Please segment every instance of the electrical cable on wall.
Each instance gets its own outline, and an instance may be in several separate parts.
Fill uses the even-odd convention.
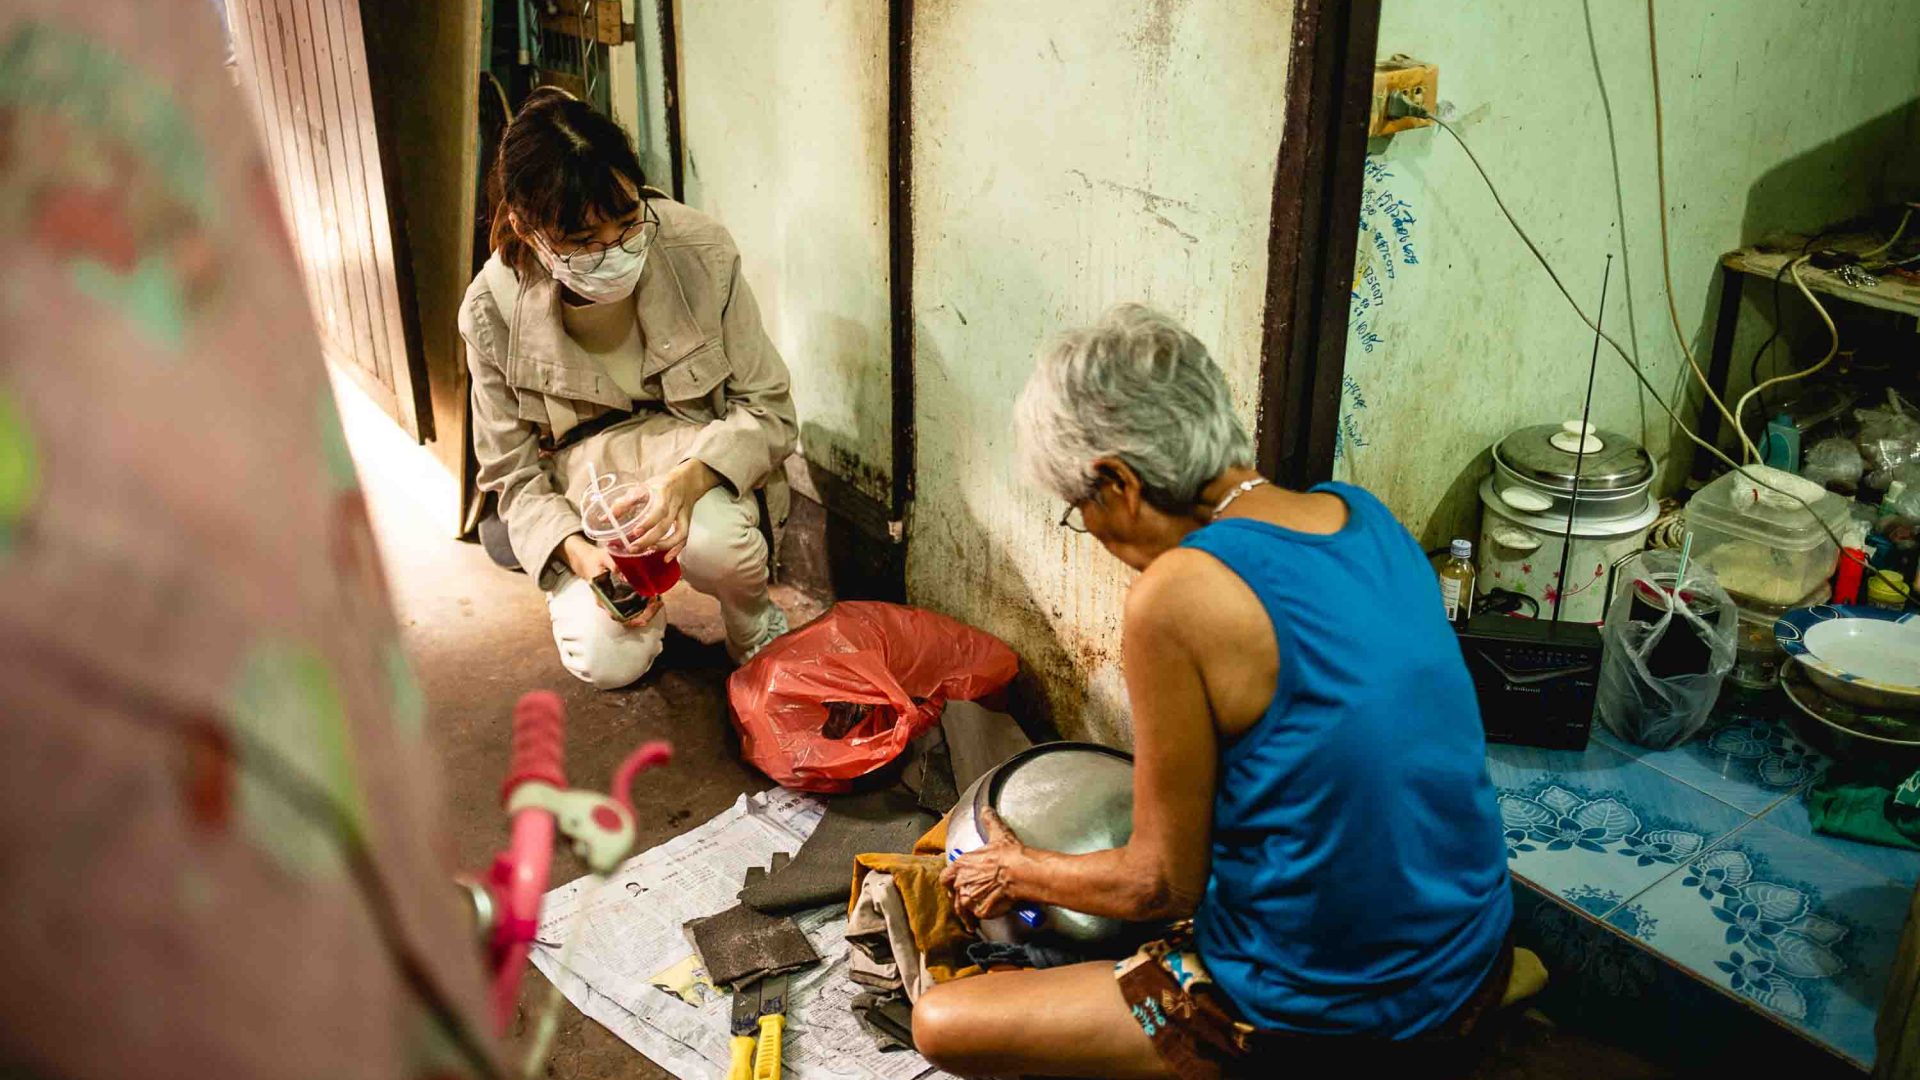
[[[1806,499],[1748,471],[1746,467],[1697,434],[1678,414],[1647,376],[1639,363],[1610,335],[1604,332],[1572,296],[1551,264],[1508,208],[1498,189],[1469,146],[1452,125],[1397,90],[1388,97],[1387,112],[1388,117],[1409,116],[1429,120],[1450,135],[1474,167],[1506,220],[1576,314],[1626,363],[1640,385],[1679,431],[1694,444],[1757,486],[1777,493],[1800,505],[1836,545],[1844,558],[1853,558],[1865,565],[1865,559],[1851,551],[1835,529],[1820,516]],[[1825,310],[1796,277],[1804,293],[1825,318]],[[1910,604],[1913,600],[1912,591],[1902,581],[1896,585]]]
[[[1758,462],[1760,454],[1738,419],[1747,399],[1754,395],[1752,391],[1741,399],[1731,415],[1723,399],[1714,391],[1688,345],[1679,321],[1672,282],[1664,162],[1664,114],[1658,60],[1655,0],[1646,0],[1657,184],[1663,278],[1671,323],[1684,356],[1711,403],[1728,419],[1749,461]],[[1840,350],[1837,327],[1827,310],[1807,287],[1799,274],[1799,267],[1811,258],[1804,253],[1787,264],[1788,275],[1828,328],[1831,341],[1829,351],[1817,364],[1803,371],[1777,377],[1754,390],[1814,374],[1825,367]],[[1771,484],[1764,483],[1682,425],[1689,437],[1749,480],[1794,499],[1819,523],[1844,556],[1850,550],[1837,532],[1815,513],[1810,503]],[[1904,215],[1893,237],[1869,254],[1876,255],[1891,248],[1903,232],[1912,211]],[[1913,594],[1903,581],[1895,584],[1907,603],[1913,603]],[[1862,566],[1870,571],[1871,567],[1861,558]]]
[[[482,79],[491,86],[497,96],[498,100],[505,122],[510,124],[515,114],[509,103],[508,97],[504,88],[492,71],[483,69],[481,73]]]
[[[1829,331],[1830,345],[1828,352],[1819,362],[1804,370],[1783,374],[1756,385],[1740,398],[1734,409],[1735,418],[1742,417],[1748,400],[1777,384],[1808,377],[1826,367],[1838,353],[1840,344],[1837,328],[1830,314],[1809,289],[1800,275],[1799,268],[1811,260],[1804,249],[1798,257],[1789,259],[1783,268],[1803,295],[1814,308]],[[1862,260],[1871,259],[1890,249],[1903,236],[1912,216],[1913,210],[1908,208],[1903,214],[1892,236],[1884,243],[1861,255]],[[1753,443],[1745,440],[1743,431],[1743,439],[1751,452]],[[1780,275],[1776,272],[1776,283]]]
[[[1725,418],[1748,453],[1757,461],[1759,455],[1756,448],[1724,401],[1713,389],[1710,381],[1692,352],[1680,323],[1671,276],[1671,262],[1664,161],[1664,126],[1655,25],[1654,0],[1647,0],[1648,43],[1650,58],[1658,203],[1658,216],[1664,286],[1671,325],[1685,360],[1709,401]]]
[[[1780,338],[1783,313],[1780,285],[1786,273],[1787,263],[1783,262],[1772,278],[1772,331],[1754,352],[1748,366],[1748,384],[1756,386],[1762,382],[1759,372],[1762,361]],[[1764,393],[1759,396],[1763,413],[1771,410]]]
[[[1755,351],[1748,365],[1748,380],[1750,385],[1757,385],[1762,381],[1759,375],[1761,362],[1775,343],[1781,339],[1781,321],[1783,317],[1781,286],[1791,259],[1783,262],[1773,275],[1771,292],[1773,316],[1773,330]],[[1804,240],[1798,254],[1805,254],[1828,233],[1826,229]],[[1764,394],[1760,398],[1763,410],[1769,408]]]
[[[1830,345],[1826,354],[1815,364],[1805,369],[1780,375],[1754,386],[1737,401],[1734,410],[1737,424],[1743,415],[1748,401],[1775,385],[1808,377],[1825,368],[1838,355],[1840,342],[1836,325],[1828,311],[1820,304],[1807,287],[1799,272],[1799,267],[1809,260],[1810,256],[1802,255],[1787,262],[1786,268],[1795,285],[1813,306],[1829,331]],[[1742,438],[1751,460],[1759,460],[1752,441],[1746,438],[1743,429]]]

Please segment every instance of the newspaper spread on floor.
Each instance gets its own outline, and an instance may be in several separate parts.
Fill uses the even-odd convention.
[[[545,898],[533,962],[579,1008],[657,1064],[681,1077],[724,1076],[730,1060],[730,997],[707,981],[682,927],[685,922],[733,907],[748,867],[768,865],[774,854],[795,852],[819,822],[824,808],[819,800],[775,789],[746,798],[700,827],[630,859],[600,885],[585,877],[552,890]],[[787,1076],[799,1080],[918,1080],[943,1076],[912,1052],[881,1053],[849,1008],[857,989],[849,980],[844,907],[829,907],[801,915],[798,920],[823,962],[791,978],[783,1059]],[[561,967],[564,946],[571,935],[581,936]]]

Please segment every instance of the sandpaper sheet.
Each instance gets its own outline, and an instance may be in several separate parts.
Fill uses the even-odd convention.
[[[797,970],[818,963],[819,957],[803,932],[791,918],[770,916],[742,904],[716,915],[688,922],[685,928],[713,984],[738,988],[773,974]]]
[[[898,785],[870,793],[831,797],[818,827],[785,868],[778,868],[762,882],[749,884],[740,897],[747,904],[765,913],[786,913],[848,901],[855,857],[870,852],[911,852],[914,842],[937,822],[937,816],[924,810],[917,795]]]

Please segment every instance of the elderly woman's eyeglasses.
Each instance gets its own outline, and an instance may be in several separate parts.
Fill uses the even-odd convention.
[[[1079,534],[1088,534],[1090,530],[1085,522],[1082,509],[1085,503],[1090,501],[1104,506],[1101,497],[1101,488],[1110,481],[1106,476],[1096,480],[1089,495],[1079,500],[1069,503],[1058,524],[1062,527]]]
[[[598,270],[613,247],[619,247],[628,254],[637,256],[646,251],[657,234],[661,222],[649,202],[642,201],[642,217],[627,226],[614,242],[586,241],[565,251],[555,250],[554,255],[573,273],[588,274]]]

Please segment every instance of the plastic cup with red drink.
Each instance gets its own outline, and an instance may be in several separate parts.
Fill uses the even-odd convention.
[[[589,538],[606,549],[623,576],[636,593],[648,597],[662,595],[681,579],[682,569],[678,561],[668,560],[661,549],[635,550],[633,543],[644,531],[639,524],[650,504],[651,495],[640,483],[609,476],[596,479],[588,490],[582,517],[583,530]]]

